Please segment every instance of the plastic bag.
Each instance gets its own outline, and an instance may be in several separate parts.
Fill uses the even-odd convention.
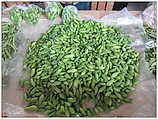
[[[15,8],[21,9],[23,11],[28,8],[24,5],[14,5],[8,8],[4,9],[3,8],[2,15],[6,15],[4,16],[11,18],[8,20],[12,23],[18,24],[18,25],[22,23],[23,22],[25,21],[23,19],[19,20],[17,19],[15,22],[10,13],[11,9],[12,10]],[[21,17],[19,14],[17,17]],[[14,23],[17,22],[19,23]],[[23,17],[23,16],[22,15],[22,17]]]
[[[151,29],[155,29],[155,33],[156,32],[157,22],[157,16],[156,11],[157,13],[156,8],[157,6],[155,5],[157,5],[154,1],[153,4],[144,10],[143,12],[139,17],[143,20],[144,26],[144,30],[146,30],[146,27],[151,27]],[[149,48],[156,47],[156,41],[151,40],[150,37],[146,36],[146,38],[144,42],[145,42],[146,48]]]
[[[157,21],[156,11],[157,13],[156,8],[156,2],[153,2],[153,4],[144,10],[144,11],[140,16],[142,19],[144,23],[144,28],[146,35],[146,39],[144,40],[145,44],[145,49],[146,47],[145,54],[145,58],[148,63],[149,70],[156,76],[156,54],[157,56],[156,51],[157,46],[156,39],[156,30],[157,24],[156,19]]]
[[[31,24],[36,24],[39,20],[42,13],[42,9],[39,7],[35,5],[31,4],[30,4],[24,12],[24,15],[23,16],[25,21]]]
[[[145,24],[149,25],[151,27],[156,29],[157,25],[157,12],[156,8],[157,6],[156,2],[153,2],[153,4],[145,9],[141,15],[140,18],[141,16]]]
[[[78,19],[79,17],[77,8],[74,6],[70,5],[68,6],[67,6],[63,9],[62,14],[62,19],[63,23],[67,23],[71,21],[73,19]]]
[[[145,54],[145,58],[148,63],[149,70],[156,76],[156,54],[157,56],[156,51],[157,47],[156,43],[157,45],[156,40],[156,29],[152,28],[146,24],[145,23],[144,27],[147,39],[146,41],[145,39],[145,48],[146,46]]]
[[[48,19],[52,20],[56,19],[56,18],[61,16],[62,10],[63,9],[60,3],[58,2],[47,2],[47,6],[45,10],[46,16],[47,14]]]

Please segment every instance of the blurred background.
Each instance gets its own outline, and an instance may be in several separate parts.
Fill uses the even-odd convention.
[[[62,6],[72,5],[76,6],[79,10],[105,10],[109,11],[116,10],[120,10],[124,8],[124,6],[125,8],[126,6],[129,11],[142,11],[147,7],[152,4],[152,1],[148,2],[117,2],[111,1],[113,2],[99,1],[100,2],[94,1],[96,2],[61,2]],[[44,9],[46,5],[46,2],[23,2],[17,1],[19,2],[2,2],[2,9],[4,9],[8,7],[10,7],[14,5],[26,5],[26,6],[30,4],[34,4]]]

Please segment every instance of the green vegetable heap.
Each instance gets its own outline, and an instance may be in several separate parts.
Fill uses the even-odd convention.
[[[16,34],[18,30],[16,26],[12,24],[10,24],[7,22],[2,22],[2,59],[5,60],[12,58],[13,56],[16,52]]]
[[[146,60],[149,64],[149,70],[156,75],[156,47],[154,48],[147,49],[145,54]]]
[[[146,60],[149,64],[149,70],[156,75],[156,47],[152,47],[154,48],[150,48],[146,49],[145,54]],[[144,25],[145,31],[149,40],[153,40],[156,44],[156,30],[148,26],[149,25]]]
[[[19,25],[22,23],[23,19],[23,15],[24,11],[21,9],[15,6],[16,7],[14,7],[9,11],[10,17],[11,20],[14,24]]]
[[[46,13],[47,17],[48,15],[48,19],[53,20],[57,17],[60,16],[61,16],[62,10],[63,9],[60,3],[58,2],[53,2],[49,4],[48,9],[47,7],[45,11]]]
[[[25,19],[28,23],[32,24],[36,24],[39,20],[40,17],[42,13],[42,10],[38,7],[35,5],[30,5],[26,11],[24,13],[24,21]]]
[[[98,23],[93,21],[82,20],[76,20],[69,22],[69,24],[58,24],[51,26],[49,30],[37,41],[32,42],[30,46],[26,55],[26,59],[24,65],[25,68],[31,69],[31,76],[27,83],[27,89],[25,93],[24,97],[28,104],[24,109],[28,111],[34,111],[43,112],[51,117],[56,116],[93,116],[105,110],[110,110],[116,108],[121,104],[126,103],[130,101],[128,94],[135,89],[134,86],[137,82],[136,77],[138,76],[139,68],[139,53],[130,48],[130,47],[127,45],[133,41],[122,34],[118,28],[111,26],[106,26],[102,23]]]

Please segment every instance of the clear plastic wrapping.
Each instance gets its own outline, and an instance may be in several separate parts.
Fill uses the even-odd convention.
[[[156,29],[157,25],[157,3],[155,2],[153,2],[151,6],[147,7],[143,12],[140,17],[142,17],[143,20],[145,24],[149,25],[151,27]]]
[[[48,2],[46,3],[47,5],[45,10],[46,16],[47,14],[48,19],[52,20],[52,21],[61,16],[62,10],[63,9],[60,3],[58,2]]]
[[[140,16],[142,19],[144,23],[144,28],[146,36],[146,39],[144,40],[145,44],[145,49],[146,47],[145,54],[145,58],[148,63],[149,70],[156,76],[156,58],[157,52],[156,54],[157,44],[156,40],[157,36],[156,29],[157,27],[157,9],[156,11],[157,3],[155,2],[153,2],[152,5],[145,9],[141,15]]]

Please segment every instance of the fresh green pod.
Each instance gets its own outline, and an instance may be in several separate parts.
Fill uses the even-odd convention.
[[[44,100],[44,95],[41,95],[39,98],[39,99],[38,103],[41,104]]]
[[[37,86],[36,85],[36,84],[33,79],[30,79],[31,82],[30,82],[33,87]]]
[[[31,76],[32,78],[35,74],[35,71],[37,70],[33,69],[31,71]]]
[[[19,86],[22,88],[24,88],[25,84],[25,80],[23,78],[19,78]]]
[[[76,99],[74,98],[68,98],[68,102],[72,102],[70,103],[76,102]]]
[[[32,106],[28,106],[24,107],[25,112],[26,111],[29,111],[34,112],[38,110],[37,106],[33,105]]]

